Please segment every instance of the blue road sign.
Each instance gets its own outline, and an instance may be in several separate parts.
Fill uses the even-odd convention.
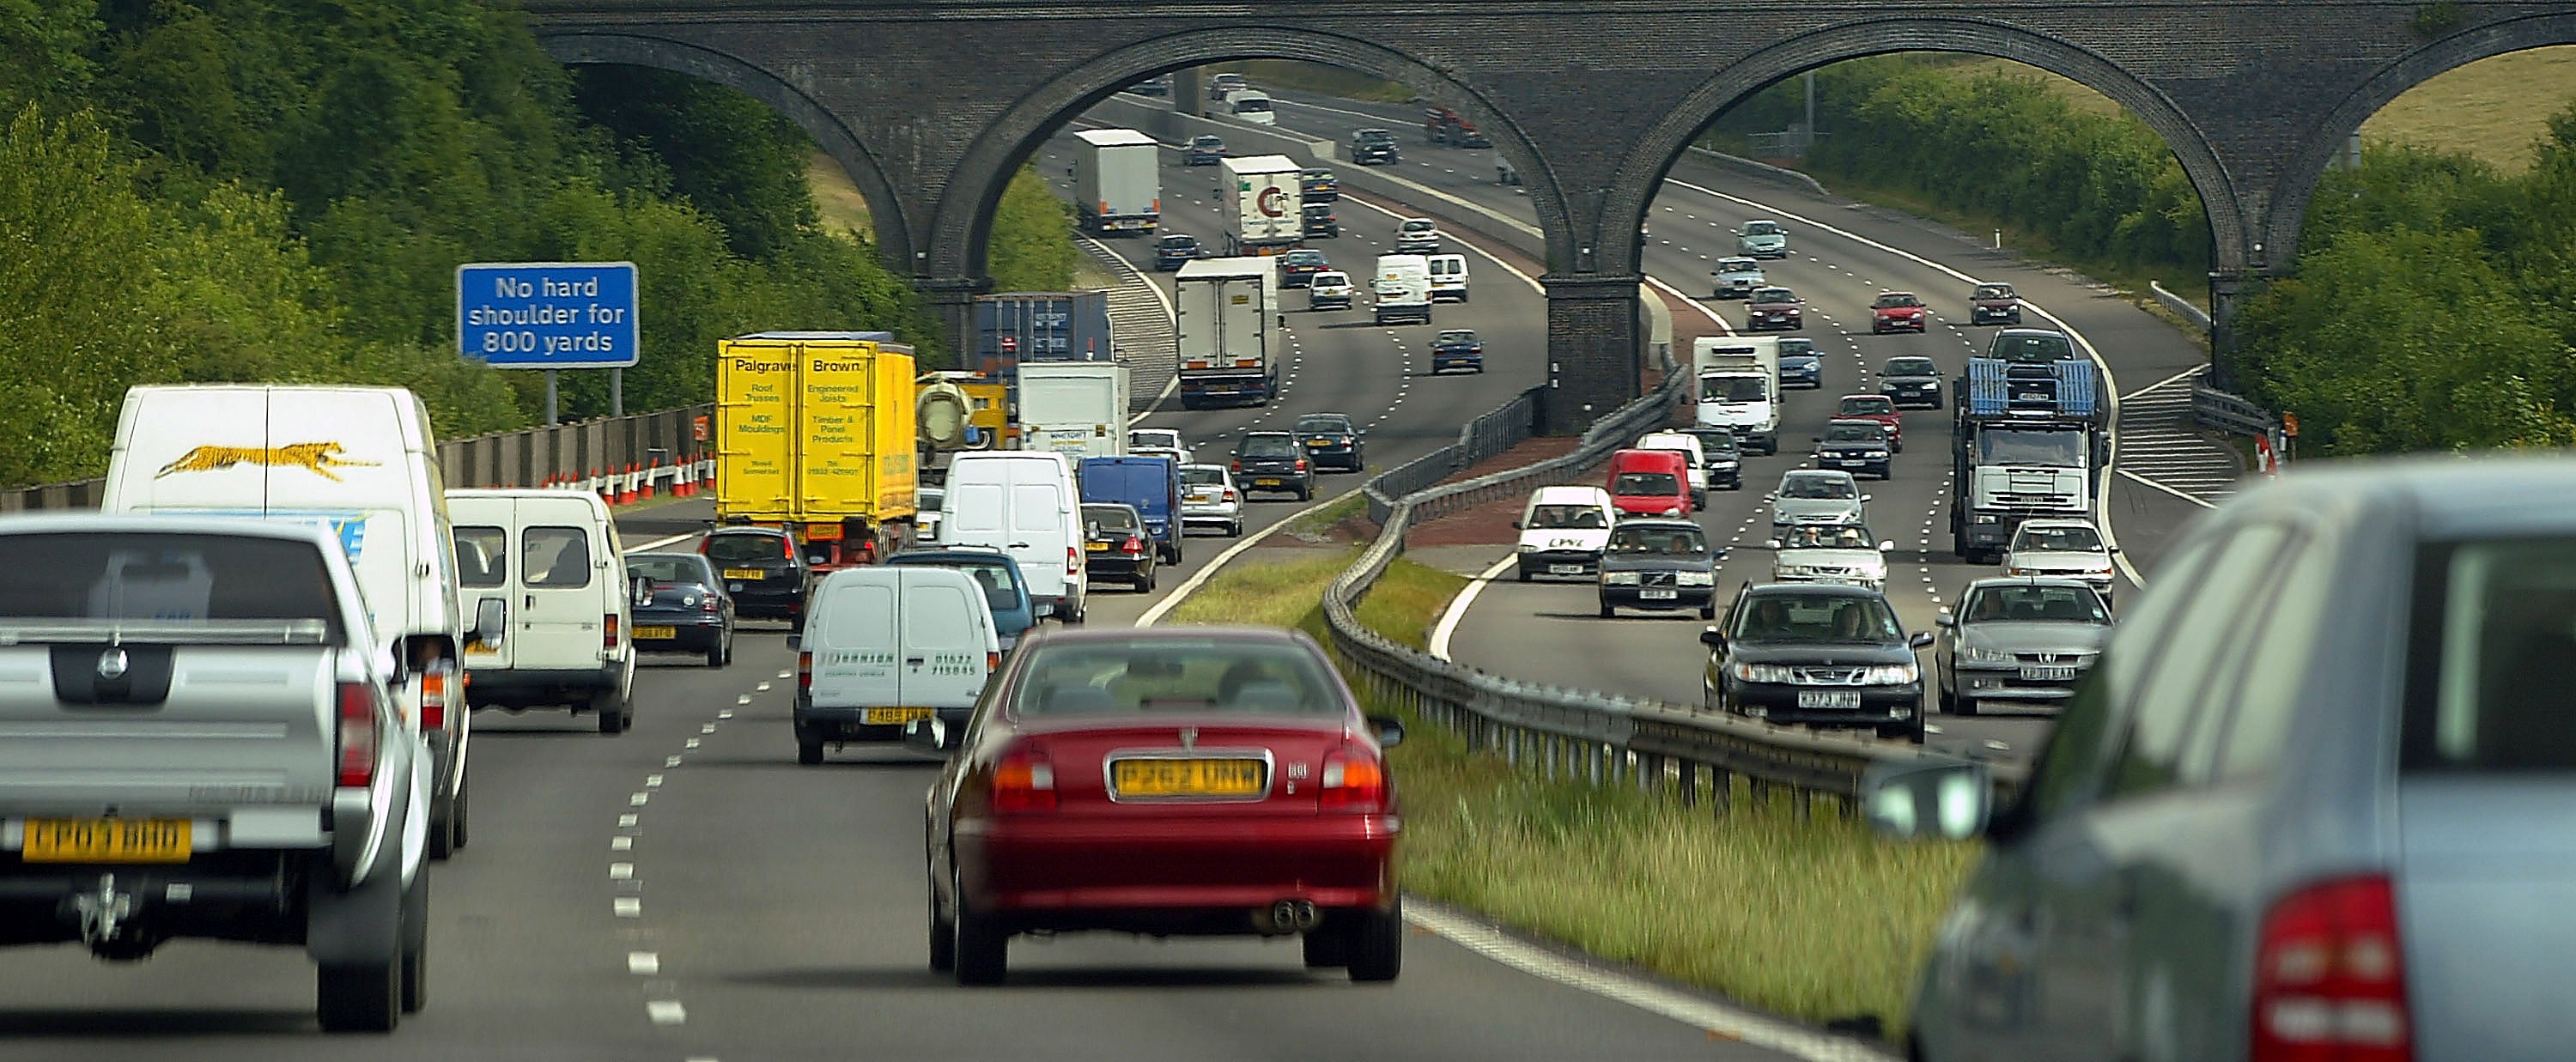
[[[461,353],[501,368],[575,369],[628,367],[637,364],[640,349],[636,268],[633,262],[607,263],[493,263],[461,265],[458,269],[458,332]]]

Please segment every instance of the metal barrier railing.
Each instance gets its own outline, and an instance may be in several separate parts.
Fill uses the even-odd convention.
[[[1758,801],[1774,786],[1786,787],[1803,813],[1816,793],[1836,797],[1849,813],[1863,773],[1873,764],[1927,756],[1914,744],[1781,727],[1678,705],[1506,678],[1428,655],[1386,639],[1357,620],[1353,607],[1400,553],[1411,525],[1575,479],[1641,433],[1665,423],[1688,384],[1688,375],[1673,370],[1668,355],[1664,385],[1597,422],[1572,452],[1533,465],[1434,487],[1451,470],[1468,467],[1502,449],[1484,450],[1509,434],[1484,435],[1471,423],[1457,445],[1371,480],[1366,489],[1381,531],[1360,558],[1328,587],[1322,603],[1332,646],[1354,683],[1384,703],[1396,703],[1460,731],[1476,748],[1555,777],[1561,772],[1599,784],[1625,777],[1644,788],[1669,790],[1687,803],[1706,797],[1722,810],[1738,774]],[[2021,767],[1998,764],[1995,773],[1999,790],[2018,790],[2027,772]],[[1520,401],[1536,401],[1534,392],[1489,415],[1507,424]]]

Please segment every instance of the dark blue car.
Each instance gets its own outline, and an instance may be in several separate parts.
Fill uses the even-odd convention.
[[[1186,234],[1168,233],[1159,237],[1155,249],[1155,261],[1154,266],[1157,271],[1174,271],[1203,255],[1202,247],[1196,238]]]
[[[1182,530],[1179,518],[1183,490],[1177,466],[1167,458],[1157,457],[1084,458],[1077,471],[1081,500],[1087,503],[1114,503],[1130,505],[1142,516],[1150,537],[1156,542],[1157,557],[1165,564],[1178,564],[1182,558]]]
[[[729,664],[734,647],[736,608],[708,557],[693,553],[630,553],[623,558],[630,586],[631,643],[638,651],[702,654],[710,668]]]
[[[889,556],[885,564],[946,567],[962,570],[984,588],[1002,651],[1008,652],[1040,616],[1017,564],[1009,555],[994,547],[953,546],[937,548],[908,549]]]

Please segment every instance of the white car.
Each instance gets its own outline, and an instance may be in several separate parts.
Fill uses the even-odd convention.
[[[1546,486],[1534,491],[1514,526],[1518,531],[1517,554],[1517,578],[1526,583],[1536,575],[1588,576],[1596,573],[1616,517],[1612,497],[1603,488],[1588,486]]]
[[[1354,289],[1347,273],[1336,271],[1326,271],[1314,274],[1308,286],[1308,306],[1309,310],[1351,309]]]
[[[1778,487],[1765,498],[1773,506],[1774,529],[1803,524],[1859,524],[1865,522],[1865,507],[1871,496],[1860,492],[1857,481],[1850,472],[1800,469],[1786,472]]]
[[[1688,488],[1694,510],[1706,509],[1709,486],[1707,458],[1698,437],[1673,431],[1649,432],[1637,441],[1635,449],[1678,451],[1684,454]]]
[[[1397,250],[1398,254],[1418,254],[1429,255],[1439,253],[1442,239],[1436,223],[1432,219],[1416,217],[1401,220],[1396,233]]]
[[[1184,532],[1193,527],[1217,526],[1223,528],[1227,537],[1239,537],[1243,534],[1242,505],[1243,496],[1226,466],[1209,464],[1185,464],[1180,470],[1183,493],[1181,516]]]
[[[2006,575],[2071,578],[2089,583],[2107,604],[2111,602],[2116,579],[2112,552],[2091,522],[2078,519],[2040,519],[2023,522],[2016,530],[2005,551],[2002,562]]]
[[[1867,527],[1857,524],[1806,524],[1788,528],[1781,537],[1769,540],[1765,546],[1774,551],[1772,580],[1776,582],[1806,582],[1852,584],[1884,591],[1886,579],[1886,553],[1894,548],[1893,540],[1872,541]]]

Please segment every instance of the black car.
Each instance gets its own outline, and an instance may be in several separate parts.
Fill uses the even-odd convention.
[[[1337,216],[1329,205],[1325,203],[1309,202],[1301,207],[1302,237],[1309,239],[1339,238],[1341,228]]]
[[[1299,177],[1303,202],[1310,205],[1330,203],[1338,199],[1338,177],[1329,169],[1317,167],[1300,170]]]
[[[1701,445],[1706,482],[1711,489],[1738,490],[1742,488],[1742,454],[1738,440],[1732,431],[1724,427],[1693,426],[1671,430],[1697,438]]]
[[[1280,276],[1280,286],[1284,288],[1300,288],[1309,286],[1314,275],[1330,268],[1327,256],[1322,251],[1299,248],[1278,256]]]
[[[1321,413],[1302,416],[1296,421],[1293,432],[1319,466],[1326,464],[1352,471],[1362,471],[1365,465],[1362,436],[1366,433],[1354,424],[1347,414]]]
[[[786,531],[767,527],[725,527],[712,532],[702,541],[699,551],[717,570],[726,591],[735,601],[740,618],[784,619],[801,629],[811,569]]]
[[[1398,161],[1397,142],[1392,132],[1382,128],[1356,130],[1353,135],[1350,150],[1352,161],[1363,166],[1369,165],[1392,164]]]
[[[1890,479],[1892,472],[1891,448],[1884,425],[1875,420],[1837,419],[1829,422],[1824,434],[1815,438],[1817,467],[1852,471],[1855,476],[1866,473],[1883,480]]]
[[[713,564],[705,556],[688,553],[628,553],[624,560],[630,587],[630,641],[637,651],[703,654],[709,667],[725,667],[733,655],[736,608]]]
[[[1929,357],[1907,356],[1887,359],[1879,372],[1879,392],[1888,397],[1900,408],[1915,406],[1938,409],[1943,407],[1942,381],[1937,364]]]
[[[1138,511],[1132,506],[1119,503],[1086,503],[1081,506],[1089,577],[1093,579],[1121,579],[1130,582],[1138,592],[1149,592],[1155,588],[1157,563],[1156,548]]]
[[[1745,586],[1720,624],[1705,629],[1700,638],[1710,649],[1703,680],[1705,707],[1781,724],[1799,724],[1820,728],[1874,728],[1881,737],[1924,740],[1923,685],[1915,650],[1933,643],[1929,632],[1907,635],[1881,590],[1853,585],[1794,583]]]
[[[1128,87],[1127,91],[1141,95],[1163,97],[1169,97],[1173,87],[1173,75],[1163,74],[1137,83]]]
[[[1621,519],[1611,529],[1599,567],[1598,584],[1599,616],[1613,618],[1619,608],[1667,611],[1695,608],[1703,619],[1714,618],[1715,572],[1725,550],[1711,550],[1704,531],[1690,519]]]
[[[1466,329],[1453,329],[1441,331],[1433,342],[1431,372],[1438,374],[1452,368],[1463,368],[1482,374],[1482,347],[1480,338],[1475,331]]]
[[[1227,149],[1221,137],[1213,135],[1202,135],[1191,138],[1184,152],[1186,166],[1216,166],[1227,155]]]
[[[1176,271],[1187,263],[1204,255],[1204,250],[1196,237],[1177,233],[1167,233],[1157,238],[1154,267],[1158,271]]]
[[[1247,495],[1255,491],[1294,492],[1301,501],[1311,500],[1316,478],[1314,461],[1297,436],[1286,432],[1253,432],[1245,434],[1232,456],[1230,468],[1239,488]]]

